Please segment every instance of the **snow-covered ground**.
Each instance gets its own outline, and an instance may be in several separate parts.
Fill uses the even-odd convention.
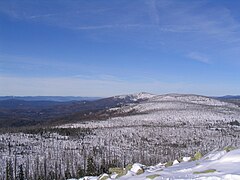
[[[179,163],[176,159],[171,167],[165,167],[165,163],[162,164],[160,163],[154,166],[145,166],[137,163],[132,165],[129,170],[123,169],[125,175],[120,176],[113,173],[108,175],[109,174],[104,174],[97,177],[88,177],[80,178],[80,180],[109,180],[113,179],[126,180],[152,180],[150,179],[159,180],[164,180],[162,179],[173,180],[194,179],[201,180],[205,179],[212,180],[220,180],[224,179],[229,180],[240,180],[240,149],[235,149],[237,150],[232,150],[228,152],[226,150],[214,152],[210,153],[198,160],[192,161],[186,157],[181,159],[190,160],[187,162],[181,162]]]
[[[145,100],[155,97],[156,95],[144,92],[140,92],[142,93],[131,94],[125,95],[114,96],[114,98],[119,99],[128,99],[134,101],[138,101]]]
[[[154,125],[176,125],[180,124],[197,125],[206,125],[218,122],[219,123],[228,123],[234,121],[238,121],[240,114],[240,109],[237,105],[221,101],[207,97],[196,95],[190,95],[172,94],[162,95],[140,94],[128,95],[128,97],[139,99],[146,99],[139,103],[132,103],[127,106],[120,107],[114,108],[107,110],[111,112],[116,112],[120,114],[120,117],[110,118],[105,121],[97,121],[82,123],[66,124],[59,127],[64,128],[75,128],[80,127],[89,128],[106,127],[125,126]],[[128,114],[128,116],[121,117],[121,114],[128,113],[130,112],[134,112],[134,114]],[[126,95],[121,98],[126,98]]]

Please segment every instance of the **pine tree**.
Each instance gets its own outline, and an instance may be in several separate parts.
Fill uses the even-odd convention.
[[[54,171],[50,171],[49,170],[47,179],[52,180],[55,178],[55,174]]]
[[[99,171],[100,174],[105,173],[106,173],[108,169],[107,166],[106,162],[104,158],[102,158],[101,163],[101,165]]]
[[[86,176],[85,175],[85,174],[84,170],[80,165],[77,170],[77,176],[78,178]]]
[[[18,178],[20,180],[24,180],[24,174],[23,170],[23,166],[22,163],[19,167]]]
[[[65,178],[67,179],[71,178],[71,174],[69,169],[67,168],[65,171]]]
[[[66,162],[67,166],[67,167],[65,171],[65,178],[68,179],[72,177],[70,170],[70,166],[69,159],[67,159],[67,164]]]
[[[92,156],[89,156],[87,160],[87,175],[91,176],[95,175],[96,169],[96,165],[95,164]]]
[[[13,180],[14,179],[13,176],[13,170],[12,161],[11,160],[7,160],[6,165],[6,180]]]

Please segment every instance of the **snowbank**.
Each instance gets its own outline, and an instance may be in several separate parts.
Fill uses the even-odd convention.
[[[236,149],[229,151],[225,150],[217,152],[213,152],[196,161],[190,161],[190,158],[184,158],[185,162],[184,161],[179,163],[178,164],[176,159],[171,167],[164,167],[161,163],[155,166],[148,167],[137,163],[132,165],[132,167],[126,174],[116,179],[123,180],[152,180],[150,179],[159,180],[165,180],[163,179],[174,180],[193,179],[200,180],[207,179],[216,180],[220,180],[224,179],[229,180],[240,180],[240,149]],[[85,177],[86,180],[101,179],[104,175],[97,177]],[[116,178],[111,177],[104,173],[105,178],[110,180]],[[84,178],[80,179],[83,180]]]

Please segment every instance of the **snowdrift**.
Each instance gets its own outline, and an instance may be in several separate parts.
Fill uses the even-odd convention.
[[[225,150],[221,151],[212,152],[199,159],[197,157],[193,158],[185,157],[180,158],[180,160],[176,160],[172,162],[164,163],[162,164],[160,163],[154,166],[145,166],[141,164],[137,163],[122,169],[117,167],[118,171],[107,174],[100,175],[99,177],[83,177],[78,180],[110,180],[114,179],[125,180],[161,180],[165,179],[172,180],[194,179],[201,180],[205,179],[218,180],[224,179],[229,180],[240,180],[240,149],[236,149],[226,148]]]

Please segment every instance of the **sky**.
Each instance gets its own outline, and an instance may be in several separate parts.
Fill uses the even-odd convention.
[[[214,96],[240,94],[240,1],[231,0],[118,0],[35,0],[0,0],[0,95],[31,96],[61,95],[66,96],[97,96],[106,97],[114,95],[142,92],[146,92],[158,94],[175,93],[187,93]]]

